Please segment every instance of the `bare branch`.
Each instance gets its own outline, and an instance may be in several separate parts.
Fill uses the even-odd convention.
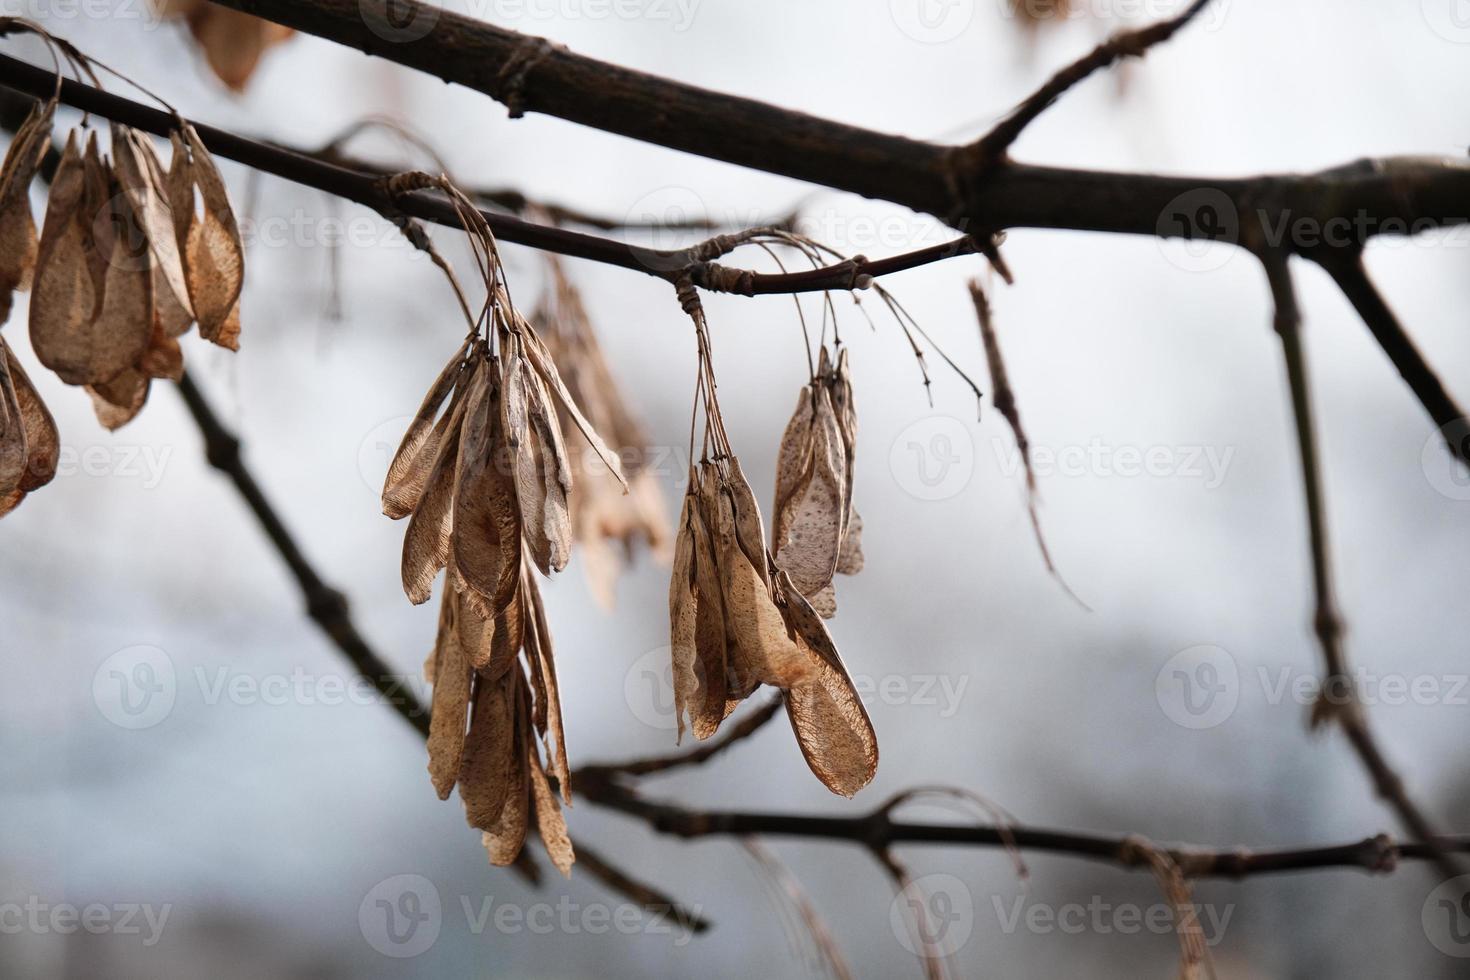
[[[1309,530],[1313,580],[1316,600],[1313,626],[1324,661],[1322,693],[1313,709],[1312,724],[1337,721],[1367,769],[1379,796],[1392,807],[1412,837],[1435,850],[1435,860],[1441,874],[1448,878],[1461,873],[1460,864],[1438,849],[1439,836],[1408,793],[1402,781],[1377,745],[1357,698],[1354,683],[1348,671],[1342,640],[1343,626],[1334,595],[1321,471],[1312,410],[1308,370],[1300,337],[1301,318],[1285,252],[1263,250],[1261,254],[1274,302],[1274,327],[1281,340],[1295,423]]]
[[[1470,440],[1455,437],[1463,434],[1467,415],[1448,392],[1436,373],[1423,357],[1369,277],[1360,252],[1350,253],[1328,253],[1316,258],[1347,297],[1426,411],[1441,430],[1450,453],[1463,464],[1470,466]]]
[[[999,160],[1029,124],[1073,87],[1091,75],[1125,58],[1140,58],[1153,46],[1166,42],[1200,13],[1210,0],[1194,0],[1188,7],[1175,17],[1141,28],[1119,32],[1097,46],[1090,53],[1057,73],[974,145],[981,156],[991,161]]]

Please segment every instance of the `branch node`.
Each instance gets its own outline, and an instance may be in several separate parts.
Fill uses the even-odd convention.
[[[566,50],[565,46],[554,43],[539,37],[524,37],[503,64],[495,77],[496,98],[507,106],[510,119],[521,118],[524,114],[523,100],[525,83],[528,75],[538,64],[555,51]]]

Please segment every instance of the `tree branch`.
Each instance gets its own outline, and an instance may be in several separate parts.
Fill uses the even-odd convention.
[[[1425,410],[1440,428],[1450,453],[1463,464],[1470,466],[1470,441],[1455,438],[1454,433],[1466,422],[1466,413],[1452,398],[1435,372],[1422,355],[1369,277],[1360,252],[1328,253],[1317,258],[1351,303]]]
[[[1342,645],[1343,626],[1334,595],[1320,462],[1316,442],[1308,370],[1300,336],[1301,319],[1285,253],[1263,249],[1261,254],[1274,302],[1274,325],[1281,341],[1295,422],[1309,531],[1313,581],[1316,600],[1313,626],[1325,665],[1321,695],[1313,709],[1312,724],[1337,721],[1366,768],[1379,796],[1390,805],[1410,834],[1430,848],[1441,874],[1448,879],[1462,873],[1461,865],[1439,849],[1439,835],[1409,795],[1402,780],[1378,747],[1357,697]]]

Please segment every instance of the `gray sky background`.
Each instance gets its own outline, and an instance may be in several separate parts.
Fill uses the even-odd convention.
[[[1081,612],[1046,574],[1032,540],[1009,430],[931,355],[932,409],[900,332],[871,302],[877,331],[840,299],[861,421],[856,499],[865,519],[866,571],[840,583],[834,634],[853,673],[866,681],[883,755],[877,780],[851,803],[830,795],[808,772],[783,720],[712,767],[659,780],[649,791],[708,806],[855,814],[912,785],[947,783],[978,791],[1029,823],[1222,845],[1338,842],[1395,828],[1338,735],[1309,735],[1296,686],[1315,676],[1305,531],[1282,367],[1261,272],[1245,254],[1162,247],[1155,239],[1021,231],[1005,247],[1018,284],[993,291],[1002,345],[1041,466],[1042,517],[1057,563],[1093,611]],[[678,842],[581,803],[568,815],[573,833],[704,912],[717,928],[691,941],[641,917],[627,936],[582,925],[622,903],[579,873],[534,891],[489,866],[456,801],[439,803],[428,782],[422,745],[384,705],[322,703],[349,671],[304,617],[296,590],[229,485],[209,470],[175,391],[158,384],[142,417],[112,436],[94,422],[86,395],[39,377],[73,464],[5,521],[0,534],[0,808],[0,903],[169,909],[161,934],[22,932],[0,936],[0,972],[15,976],[674,976],[821,975],[791,942],[784,912],[754,864],[732,841]],[[238,211],[252,220],[239,355],[187,341],[187,361],[243,438],[251,464],[324,575],[350,594],[362,630],[396,667],[415,673],[432,641],[436,606],[410,607],[397,582],[402,526],[381,517],[375,493],[390,445],[463,330],[443,279],[373,214],[223,163]],[[1447,0],[1385,4],[1232,0],[1126,72],[1090,80],[1025,133],[1017,157],[1061,165],[1211,175],[1324,168],[1368,155],[1465,153],[1470,17]],[[536,115],[513,121],[484,97],[308,37],[272,51],[244,97],[226,96],[176,25],[152,26],[135,0],[96,18],[7,0],[207,123],[310,146],[369,112],[411,120],[462,179],[615,215],[700,210],[748,224],[804,201],[807,230],[843,251],[882,256],[943,240],[943,228],[900,209],[670,152]],[[1449,476],[1428,421],[1343,299],[1315,268],[1298,267],[1350,655],[1379,685],[1371,717],[1412,787],[1447,826],[1464,830],[1470,486]],[[998,0],[958,0],[925,27],[905,2],[641,4],[639,17],[593,16],[596,5],[474,2],[453,7],[624,65],[914,137],[970,137],[1128,15],[1171,12],[1163,0],[1091,0],[1029,50]],[[1171,935],[1120,930],[1114,913],[1161,902],[1152,880],[1069,858],[1034,857],[1023,889],[1003,853],[909,847],[900,855],[950,901],[967,976],[1167,976],[1177,953]],[[1222,977],[1449,975],[1460,965],[1425,932],[1432,877],[1413,866],[1385,879],[1345,871],[1199,887]],[[667,570],[644,562],[621,582],[616,612],[597,610],[575,561],[547,589],[573,763],[669,750],[673,731],[643,672],[667,642]],[[694,375],[694,338],[668,287],[627,271],[570,262],[616,371],[658,445],[683,448]],[[707,304],[730,436],[768,510],[776,444],[807,369],[790,299],[712,297]],[[1470,398],[1470,235],[1459,232],[1373,246],[1373,275],[1453,391]],[[856,846],[772,841],[810,891],[859,976],[920,976],[891,924],[893,891],[875,863]],[[968,257],[895,276],[887,284],[954,358],[987,382],[964,280],[982,265]],[[420,956],[398,960],[376,950],[358,911],[387,878],[422,875],[440,896],[439,936]],[[177,693],[149,727],[125,729],[94,693],[138,646],[162,650]],[[1191,715],[1176,680],[1208,663],[1227,684],[1225,706]],[[1103,907],[1081,932],[1011,923],[1020,908]],[[529,308],[542,282],[536,255],[506,247],[513,295]],[[552,906],[551,933],[494,925],[493,908]],[[6,332],[29,366],[22,304]],[[333,263],[341,268],[341,321],[328,316]],[[1429,698],[1395,698],[1383,679],[1419,684]],[[665,486],[672,519],[684,471],[673,463]],[[261,696],[296,674],[308,694]],[[332,222],[346,222],[347,244],[324,246]],[[388,160],[394,144],[366,139],[362,151]]]

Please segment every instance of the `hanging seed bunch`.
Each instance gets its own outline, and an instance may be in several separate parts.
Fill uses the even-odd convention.
[[[815,775],[833,792],[850,797],[869,782],[877,770],[878,748],[872,725],[821,617],[767,550],[760,508],[730,446],[718,403],[706,320],[691,282],[686,278],[680,285],[681,302],[694,320],[700,355],[694,418],[704,415],[702,452],[691,472],[677,531],[670,598],[672,660],[676,713],[681,737],[686,717],[697,738],[708,738],[731,712],[762,683],[782,689],[789,719],[804,757]]]
[[[0,310],[8,320],[15,290],[31,290],[29,332],[36,357],[66,383],[87,389],[101,424],[112,430],[133,419],[144,404],[153,378],[180,379],[184,364],[178,338],[196,321],[204,338],[236,350],[240,331],[238,305],[243,279],[243,247],[221,177],[193,127],[174,113],[172,162],[165,171],[149,136],[117,123],[110,126],[110,156],[104,153],[87,117],[69,133],[56,167],[39,237],[30,206],[28,189],[51,145],[64,59],[75,75],[102,87],[95,67],[111,70],[26,20],[0,17],[0,31],[24,30],[38,35],[49,44],[57,70],[57,94],[31,111],[9,146],[0,175]],[[28,415],[54,430],[43,404]],[[10,374],[23,380],[28,399],[36,396],[23,372],[13,368]],[[30,473],[27,491],[44,483],[42,470]],[[19,490],[0,481],[0,498]],[[38,446],[48,439],[32,434]]]
[[[410,172],[387,181],[389,194],[430,189],[444,192],[454,203],[468,233],[488,298],[476,314],[448,265],[438,255],[466,315],[470,336],[432,385],[390,465],[382,500],[386,515],[408,519],[402,562],[403,589],[414,603],[427,601],[439,571],[446,570],[438,637],[425,671],[434,687],[428,769],[441,799],[458,785],[469,823],[480,830],[492,864],[505,865],[517,858],[532,820],[558,868],[568,874],[574,855],[559,808],[570,792],[551,637],[531,566],[548,575],[568,564],[573,538],[569,501],[574,479],[559,419],[564,414],[618,482],[624,482],[618,461],[577,406],[546,346],[511,302],[494,238],[479,211],[445,178]]]
[[[624,491],[610,471],[599,463],[577,468],[578,491],[571,499],[572,533],[589,586],[599,606],[610,610],[614,603],[616,578],[623,565],[631,562],[638,545],[643,544],[661,561],[666,561],[670,538],[663,495],[656,478],[647,465],[648,440],[614,380],[580,297],[555,256],[546,256],[550,285],[531,319],[561,371],[567,387],[596,431],[603,434],[622,462],[628,490]],[[563,409],[559,410],[561,428],[573,461],[590,460],[588,443]]]
[[[773,536],[776,564],[788,573],[793,584],[821,616],[828,619],[837,612],[833,578],[836,573],[854,575],[862,569],[861,520],[853,505],[854,457],[857,425],[846,349],[834,343],[835,359],[823,344],[816,373],[800,393],[796,408],[782,438],[777,462]]]
[[[18,506],[28,493],[50,482],[56,471],[59,455],[59,437],[54,420],[5,340],[0,335],[0,518]]]

